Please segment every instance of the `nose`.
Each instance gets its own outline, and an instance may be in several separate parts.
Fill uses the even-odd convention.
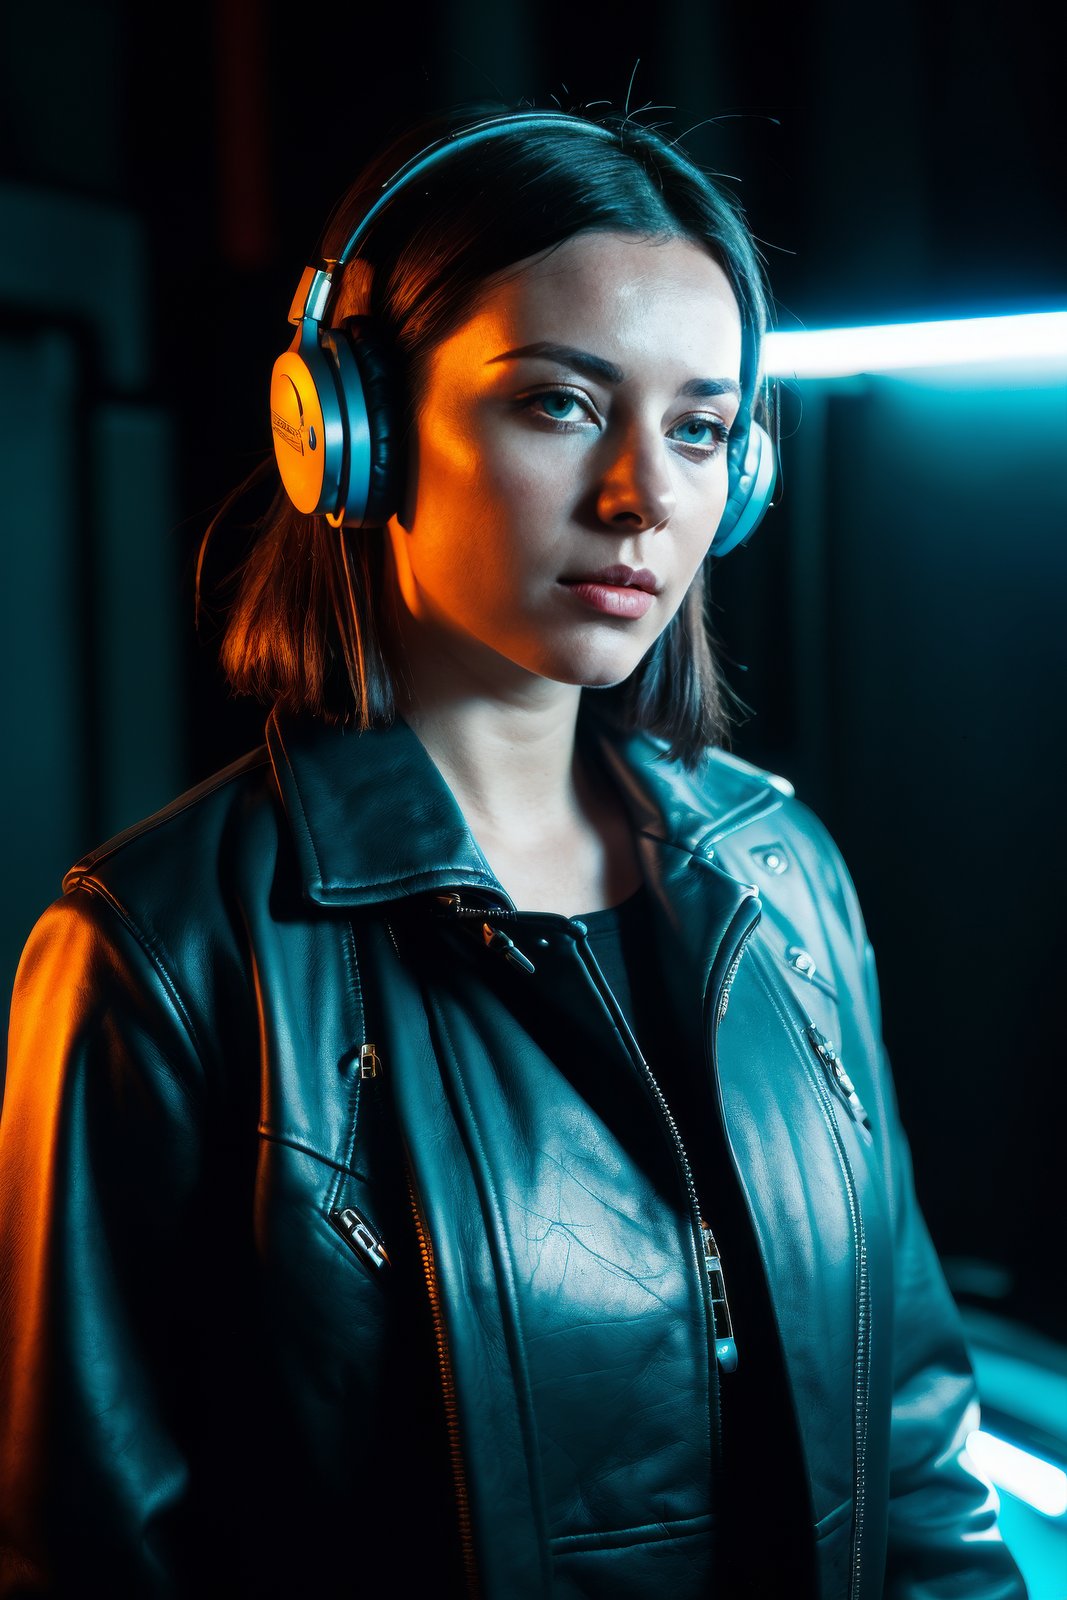
[[[662,437],[659,432],[635,423],[618,446],[603,474],[598,490],[597,509],[601,522],[614,527],[625,526],[639,532],[657,528],[667,523],[675,508],[677,499],[668,469]]]

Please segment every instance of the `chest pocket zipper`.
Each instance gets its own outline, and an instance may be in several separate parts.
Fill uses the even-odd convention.
[[[805,1033],[822,1065],[830,1085],[837,1097],[847,1108],[861,1138],[869,1145],[873,1144],[873,1136],[868,1115],[850,1077],[846,1071],[831,1042],[810,1020],[805,1029]]]
[[[353,1206],[343,1206],[337,1203],[343,1184],[343,1173],[339,1171],[326,1211],[327,1221],[363,1263],[376,1273],[390,1264],[383,1237],[369,1220]],[[360,1102],[365,1081],[380,1078],[381,1064],[374,1042],[367,1042],[360,1046],[356,1079],[350,1118],[350,1127],[347,1156],[350,1162],[360,1116]]]
[[[351,1206],[342,1208],[334,1208],[328,1214],[328,1220],[341,1237],[345,1239],[359,1258],[376,1271],[390,1265],[383,1239],[361,1213]]]

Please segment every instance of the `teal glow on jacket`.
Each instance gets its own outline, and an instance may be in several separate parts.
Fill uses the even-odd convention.
[[[715,1251],[685,1148],[573,920],[520,917],[480,853],[450,792],[407,725],[363,735],[272,716],[265,746],[83,859],[31,934],[17,976],[0,1144],[0,1595],[142,1595],[472,1593],[491,1599],[721,1597],[721,1417],[733,1376]],[[882,1039],[875,963],[852,881],[827,830],[784,781],[718,750],[691,778],[650,740],[600,735],[602,755],[631,810],[674,1016],[688,1033],[768,1292],[801,1468],[786,1480],[770,1437],[745,1595],[763,1594],[758,1578],[784,1502],[800,1511],[794,1600],[1019,1600],[1026,1588],[998,1532],[996,1496],[965,1451],[979,1408],[960,1321],[919,1210]],[[557,1059],[561,1026],[591,1047]]]

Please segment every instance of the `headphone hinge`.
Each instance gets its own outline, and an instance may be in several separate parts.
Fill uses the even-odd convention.
[[[320,323],[332,284],[331,270],[309,266],[304,269],[290,308],[288,319],[291,324],[298,325],[306,318]]]

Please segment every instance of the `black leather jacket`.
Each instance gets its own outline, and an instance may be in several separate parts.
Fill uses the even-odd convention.
[[[732,1458],[721,1451],[732,1381],[779,1398],[766,1426],[764,1473],[744,1486],[746,1594],[817,1595],[820,1600],[1016,1600],[1026,1589],[998,1533],[996,1496],[966,1455],[979,1404],[959,1320],[919,1210],[881,1037],[875,965],[851,879],[826,829],[783,780],[717,750],[698,779],[684,775],[650,739],[602,736],[602,754],[631,809],[667,977],[664,1003],[687,1036],[708,1119],[679,1128],[572,920],[513,914],[444,782],[405,723],[366,736],[272,716],[265,746],[79,862],[30,937],[17,975],[0,1149],[2,1594],[143,1595],[477,1592],[491,1599],[732,1595],[720,1558]],[[758,1341],[737,1320],[738,1372],[731,1365],[712,1230],[719,1236],[728,1297],[757,1277],[768,1312]],[[718,1151],[719,1200],[697,1193],[687,1141]],[[788,1588],[760,1586],[786,1529]],[[724,1234],[728,1192],[743,1223]]]

